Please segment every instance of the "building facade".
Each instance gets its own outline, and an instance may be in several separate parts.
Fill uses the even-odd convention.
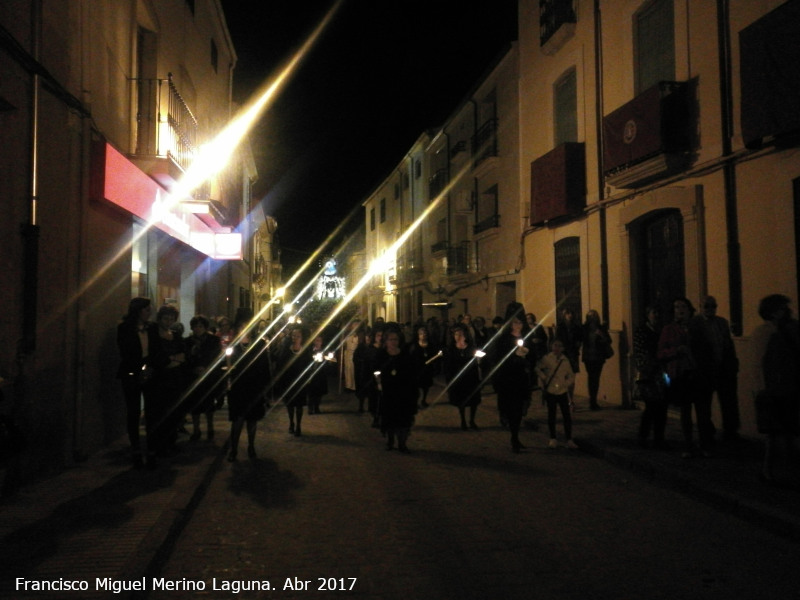
[[[749,375],[748,333],[759,324],[758,299],[773,292],[798,298],[797,217],[800,160],[796,152],[800,90],[790,65],[800,57],[800,46],[794,33],[800,23],[800,2],[634,0],[580,1],[521,0],[519,4],[520,82],[520,176],[523,201],[531,204],[531,219],[525,232],[526,270],[523,275],[523,301],[553,324],[558,307],[572,306],[578,316],[596,308],[610,326],[619,352],[604,370],[600,393],[626,403],[634,374],[630,360],[632,330],[643,321],[645,306],[656,305],[668,319],[673,298],[686,295],[697,307],[706,293],[717,297],[720,315],[729,318],[742,367],[739,379],[743,429],[754,432]]]
[[[4,412],[11,412],[29,441],[16,466],[29,477],[77,460],[124,433],[124,406],[115,376],[118,359],[114,331],[132,296],[149,296],[155,305],[176,304],[185,325],[195,313],[232,315],[238,306],[252,306],[250,187],[256,175],[245,144],[215,176],[186,183],[191,166],[205,145],[210,144],[232,117],[231,84],[236,56],[219,2],[215,0],[11,0],[0,5],[0,128],[7,143],[0,146],[0,187],[6,208],[0,243],[0,258],[7,277],[2,293],[0,373],[6,382]]]
[[[799,298],[800,196],[800,87],[796,66],[800,57],[800,0],[678,2],[674,0],[519,0],[518,43],[440,129],[421,137],[399,169],[365,202],[368,258],[389,257],[367,293],[373,317],[406,320],[438,314],[432,304],[450,307],[450,316],[467,312],[488,317],[500,313],[509,300],[519,300],[547,326],[555,326],[559,312],[568,306],[580,319],[593,308],[611,328],[616,353],[602,371],[601,394],[609,404],[628,404],[635,374],[631,364],[632,331],[642,322],[646,306],[657,306],[668,319],[674,297],[686,296],[697,306],[706,294],[717,297],[720,315],[729,319],[740,364],[739,384],[743,432],[754,433],[748,335],[759,323],[758,300],[772,292]],[[392,248],[409,221],[399,207],[414,205],[399,172],[424,175],[429,186],[419,196],[430,211],[419,228],[421,259],[406,244]],[[577,393],[586,394],[586,378],[578,377]],[[422,151],[421,165],[410,157]]]
[[[472,90],[441,127],[421,135],[398,166],[365,202],[368,260],[381,263],[366,290],[370,322],[377,317],[411,323],[434,316],[446,319],[467,313],[490,317],[503,312],[507,303],[515,299],[519,271],[522,218],[518,181],[518,103],[516,46],[512,45],[499,59],[487,75]]]

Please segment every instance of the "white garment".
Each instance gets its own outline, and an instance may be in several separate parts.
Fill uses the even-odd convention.
[[[346,338],[344,347],[343,358],[344,363],[343,367],[344,371],[344,387],[351,390],[356,390],[355,371],[355,367],[353,359],[354,353],[358,346],[359,340],[358,335],[351,335]]]

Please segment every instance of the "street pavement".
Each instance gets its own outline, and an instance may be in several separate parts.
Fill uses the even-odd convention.
[[[225,460],[228,425],[226,409],[216,413],[216,439],[191,442],[182,435],[179,454],[161,462],[156,470],[135,470],[129,464],[125,439],[121,439],[67,471],[19,489],[15,495],[0,499],[0,598],[64,598],[146,597],[135,590],[97,590],[97,580],[132,584],[159,575],[200,502],[204,500],[216,476],[223,470],[247,466],[244,433],[237,464],[231,465]],[[574,415],[574,437],[580,451],[611,463],[654,484],[674,490],[796,542],[800,540],[800,490],[790,486],[766,486],[757,480],[763,447],[759,439],[743,439],[735,443],[719,444],[712,458],[681,459],[679,448],[678,416],[671,413],[667,431],[675,449],[663,452],[639,447],[636,434],[641,412],[605,404],[600,411],[588,411],[588,401],[578,398]],[[478,413],[482,431],[468,433],[481,437],[481,443],[507,449],[509,461],[534,462],[548,450],[544,409],[535,398],[521,436],[528,449],[518,456],[511,455],[507,432],[499,428],[494,396],[487,393]],[[420,413],[416,427],[430,434],[427,439],[453,431],[458,420],[453,409],[440,403]],[[300,483],[278,471],[258,493],[240,491],[245,500],[280,503]],[[286,413],[278,405],[259,426],[259,460],[269,459],[272,435],[286,436]],[[88,590],[45,593],[19,590],[18,578],[34,581],[85,582]],[[323,402],[324,412],[343,414],[355,413],[356,402],[351,394],[330,394]],[[325,414],[305,417],[303,443],[316,443],[322,452],[326,443],[344,443],[333,436],[313,436],[314,420],[327,418]],[[347,427],[369,428],[367,415],[353,415]],[[436,399],[442,389],[434,386],[430,398]],[[362,482],[346,481],[343,485],[357,488]],[[375,432],[376,448],[380,449],[383,441]],[[421,460],[417,468],[426,469],[426,461]],[[409,443],[414,452],[415,434]],[[570,451],[562,446],[556,452]]]

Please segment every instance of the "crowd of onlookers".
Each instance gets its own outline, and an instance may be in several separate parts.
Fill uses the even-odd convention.
[[[249,456],[254,457],[257,424],[272,401],[281,401],[288,411],[291,435],[301,436],[304,407],[310,415],[321,412],[320,400],[328,391],[328,382],[335,374],[341,389],[354,393],[359,411],[370,413],[372,424],[385,436],[387,448],[405,452],[415,414],[430,405],[430,391],[438,377],[444,381],[447,400],[457,409],[461,429],[479,429],[477,410],[487,389],[495,392],[502,425],[508,429],[513,452],[525,448],[519,436],[520,424],[529,407],[533,390],[540,390],[547,412],[550,448],[559,445],[555,422],[560,411],[566,446],[571,447],[575,378],[585,371],[590,410],[602,408],[598,398],[603,365],[614,355],[612,339],[597,311],[589,309],[582,323],[568,307],[561,310],[554,325],[544,326],[518,302],[510,303],[504,315],[488,320],[464,314],[445,322],[435,317],[413,323],[351,321],[331,336],[311,336],[309,328],[292,322],[274,330],[266,320],[253,321],[251,311],[239,309],[236,318],[193,316],[186,336],[173,306],[161,306],[153,322],[150,300],[136,297],[117,332],[122,360],[119,371],[127,405],[128,429],[135,465],[154,465],[156,456],[172,453],[177,433],[191,417],[191,440],[200,438],[204,414],[208,438],[213,437],[213,412],[227,402],[231,427],[230,460],[236,460],[241,431],[247,430]],[[738,380],[739,365],[728,322],[717,314],[717,301],[711,295],[703,298],[698,314],[688,298],[675,298],[669,315],[661,315],[657,307],[648,307],[643,323],[634,331],[632,357],[636,372],[632,398],[643,408],[638,443],[656,449],[670,449],[665,430],[670,405],[680,410],[681,457],[712,456],[717,438],[711,407],[715,393],[720,405],[722,442],[736,442],[740,426]],[[762,301],[759,312],[765,322],[754,334],[756,388],[754,392],[760,431],[768,435],[761,479],[772,482],[777,441],[786,440],[788,450],[797,434],[800,351],[800,337],[786,297],[773,294]],[[147,431],[147,451],[141,451],[138,431],[143,396]]]

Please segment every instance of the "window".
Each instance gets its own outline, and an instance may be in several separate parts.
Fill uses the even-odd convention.
[[[436,223],[436,242],[432,245],[431,252],[442,252],[448,248],[448,236],[447,219],[443,218]]]
[[[540,46],[544,46],[549,39],[566,23],[576,23],[576,17],[573,5],[573,0],[539,0],[540,28]]]
[[[417,179],[421,177],[422,173],[422,164],[421,160],[416,160],[414,166],[414,173],[415,179]]]
[[[218,50],[215,41],[211,38],[210,45],[210,49],[211,65],[215,73],[218,72]]]
[[[558,146],[566,142],[578,142],[577,109],[577,77],[575,68],[571,68],[554,84],[554,119],[555,123],[554,146]]]
[[[399,199],[400,195],[400,185],[396,183],[394,185],[394,199]]]
[[[473,233],[477,234],[488,229],[499,226],[498,203],[498,185],[493,185],[479,195],[476,210],[476,223],[473,229]]]
[[[673,81],[675,77],[675,50],[673,0],[653,0],[635,15],[634,47],[635,53],[635,90],[637,95],[655,85],[660,81]]]
[[[577,317],[582,313],[580,257],[580,240],[578,236],[561,239],[554,244],[555,263],[556,304],[562,308],[570,308]]]
[[[383,198],[380,201],[380,223],[384,223],[386,220],[386,200],[387,199]]]
[[[370,209],[370,231],[374,231],[376,222],[375,219],[375,209],[374,207]]]
[[[239,291],[239,306],[241,307],[252,308],[251,299],[251,290],[240,286]]]

